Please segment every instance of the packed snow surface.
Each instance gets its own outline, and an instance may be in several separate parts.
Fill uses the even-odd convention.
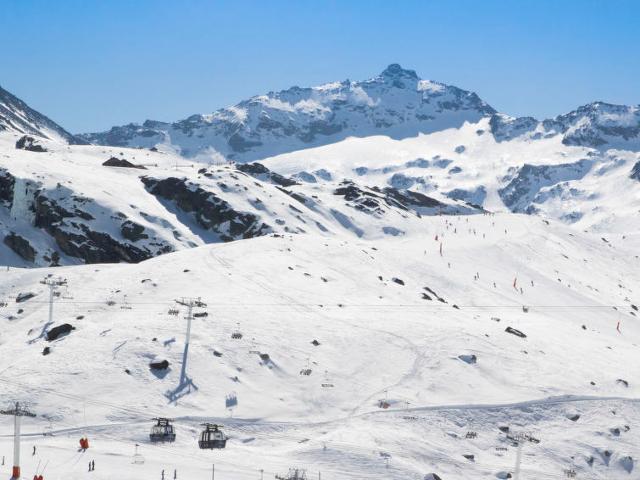
[[[528,432],[542,441],[524,447],[523,478],[560,478],[566,469],[574,469],[580,478],[632,478],[637,474],[639,402],[638,255],[619,235],[607,239],[535,217],[512,214],[424,217],[426,235],[369,240],[325,237],[314,234],[270,236],[185,250],[136,264],[74,266],[51,269],[11,269],[3,272],[0,297],[6,299],[0,340],[2,403],[17,399],[27,402],[39,417],[24,420],[24,469],[29,474],[49,460],[46,478],[85,479],[88,460],[97,462],[93,478],[157,479],[164,468],[167,478],[207,478],[214,462],[219,475],[229,479],[258,478],[262,468],[268,479],[293,467],[306,468],[310,478],[349,478],[420,479],[432,472],[444,479],[495,478],[501,472],[513,472],[516,451],[499,427]],[[54,325],[70,323],[76,330],[48,343],[48,288],[38,282],[48,275],[68,279],[54,303]],[[186,325],[186,307],[174,302],[184,297],[200,298],[207,306],[195,308],[187,370],[192,387],[179,386]],[[203,421],[221,423],[230,438],[225,451],[198,451],[197,433]],[[175,418],[179,437],[174,445],[149,445],[148,432],[153,416]],[[10,459],[11,418],[1,419],[0,451]],[[85,433],[91,440],[90,451],[78,453],[78,439]],[[135,442],[146,459],[144,465],[131,463]],[[148,364],[167,359],[169,370],[152,372]],[[34,298],[16,304],[18,293],[35,292]]]

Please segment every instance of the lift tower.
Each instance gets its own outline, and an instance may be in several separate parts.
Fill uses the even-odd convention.
[[[20,437],[21,417],[36,417],[36,415],[20,405],[17,401],[15,407],[10,410],[0,410],[0,414],[14,416],[14,457],[12,475],[11,480],[19,480],[21,475],[20,470]]]

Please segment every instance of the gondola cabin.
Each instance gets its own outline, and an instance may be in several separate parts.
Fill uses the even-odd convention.
[[[156,421],[156,425],[153,426],[150,433],[150,441],[154,443],[163,442],[174,442],[176,438],[176,434],[173,425],[171,424],[172,420],[165,418],[155,418],[152,420]]]
[[[198,443],[200,449],[222,449],[226,447],[227,437],[222,430],[220,430],[219,425],[206,423],[208,424],[202,424],[205,428],[200,435],[200,439]]]

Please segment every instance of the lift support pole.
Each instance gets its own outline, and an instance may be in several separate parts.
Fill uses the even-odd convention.
[[[14,416],[14,457],[12,475],[11,480],[19,480],[21,475],[20,468],[20,448],[21,426],[21,417],[25,416],[28,417],[35,417],[36,415],[32,413],[25,408],[20,406],[19,402],[16,402],[14,409],[8,410],[0,410],[0,414],[5,415],[10,415]]]

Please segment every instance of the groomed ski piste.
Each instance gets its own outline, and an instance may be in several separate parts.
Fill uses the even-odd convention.
[[[2,328],[0,335],[0,399],[8,408],[13,400],[25,403],[38,417],[23,419],[22,476],[30,478],[45,467],[44,479],[162,479],[199,479],[214,478],[231,480],[285,477],[290,468],[304,468],[308,479],[440,479],[511,478],[518,450],[505,434],[525,433],[541,441],[523,445],[521,479],[568,478],[637,479],[640,440],[639,295],[639,252],[619,235],[603,237],[539,217],[511,214],[474,215],[422,217],[422,234],[366,240],[346,235],[332,238],[315,234],[281,234],[178,251],[136,264],[87,265],[34,269],[9,268],[1,272]],[[202,451],[196,443],[204,422],[221,424],[229,439],[224,450]],[[153,445],[148,441],[152,417],[174,418],[178,436],[174,444]],[[54,325],[71,324],[73,331],[47,342],[49,291],[43,279],[67,279],[52,302]],[[0,476],[10,476],[13,418],[0,417]],[[186,372],[191,385],[180,384],[189,297],[207,305],[195,308]],[[151,370],[150,362],[169,361],[168,370]],[[91,448],[81,453],[78,440],[88,436]],[[17,295],[31,291],[34,297],[16,304]]]

